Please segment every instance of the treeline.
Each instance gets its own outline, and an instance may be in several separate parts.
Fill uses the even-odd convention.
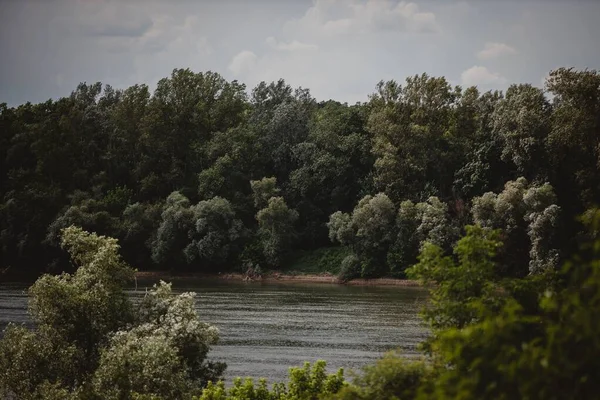
[[[73,225],[119,239],[125,260],[138,267],[208,272],[256,266],[271,268],[282,266],[293,249],[309,250],[340,243],[352,251],[341,264],[342,279],[387,275],[403,277],[407,268],[415,264],[423,242],[433,242],[448,253],[464,231],[465,224],[502,229],[501,268],[506,276],[520,277],[555,267],[575,248],[581,228],[574,217],[600,201],[600,75],[597,71],[561,69],[551,72],[543,90],[527,84],[512,85],[505,93],[451,86],[446,79],[421,75],[408,78],[405,83],[380,82],[368,101],[351,106],[334,101],[317,102],[306,89],[289,87],[284,81],[260,84],[248,93],[244,85],[211,72],[198,73],[180,69],[160,81],[152,94],[145,84],[119,90],[99,84],[82,84],[67,98],[15,107],[0,106],[0,143],[2,202],[0,206],[2,266],[13,271],[68,270],[67,256],[58,247],[60,229]]]

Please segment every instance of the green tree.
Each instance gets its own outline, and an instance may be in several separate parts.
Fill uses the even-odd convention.
[[[210,381],[217,380],[225,369],[225,364],[205,361],[210,346],[218,341],[218,331],[213,327],[199,321],[198,315],[194,308],[194,293],[188,293],[172,296],[171,285],[162,282],[147,294],[140,305],[137,316],[137,326],[126,330],[118,331],[112,335],[109,345],[102,352],[98,368],[94,373],[93,380],[94,390],[104,398],[113,399],[129,398],[133,393],[163,398],[184,397],[196,393]]]
[[[550,111],[550,106],[542,90],[527,84],[510,86],[506,93],[504,98],[499,101],[494,112],[494,131],[502,139],[503,147],[501,156],[503,160],[512,162],[521,176],[525,175],[530,179],[538,178],[546,179],[547,159],[544,149],[544,143],[549,133]]]
[[[450,218],[447,204],[443,203],[436,197],[430,197],[427,201],[415,204],[408,200],[401,203],[396,218],[396,237],[387,255],[387,261],[391,272],[397,276],[403,276],[406,269],[417,262],[417,256],[421,246],[426,241],[439,246],[445,251],[449,250],[451,246],[458,237],[458,229]]]
[[[195,205],[191,205],[188,199],[178,192],[174,192],[168,198],[161,217],[162,220],[155,239],[152,243],[152,256],[155,262],[164,265],[169,262],[173,268],[182,268],[188,266],[193,266],[197,269],[206,271],[232,261],[238,253],[245,231],[242,221],[237,218],[235,211],[228,200],[218,197],[202,201]]]
[[[433,381],[435,398],[446,399],[478,399],[483,398],[506,399],[520,398],[543,399],[596,399],[599,388],[598,357],[600,350],[600,342],[597,335],[600,312],[600,258],[597,234],[600,219],[598,212],[589,212],[587,222],[591,233],[580,249],[578,255],[564,265],[557,275],[549,274],[540,284],[538,275],[515,283],[516,287],[521,287],[520,295],[505,292],[499,309],[491,309],[481,304],[481,317],[466,329],[449,329],[438,334],[434,346],[440,358],[439,376]]]
[[[277,186],[277,181],[275,177],[265,177],[259,180],[250,181],[250,185],[252,190],[254,202],[254,208],[261,209],[267,206],[270,198],[275,197],[279,194],[280,190]]]
[[[281,262],[286,254],[290,249],[296,236],[294,226],[295,223],[298,218],[298,213],[294,210],[289,208],[282,197],[271,197],[268,201],[268,205],[256,213],[256,219],[258,223],[258,234],[264,257],[268,264],[272,266],[278,266]]]
[[[377,93],[371,96],[371,108],[367,128],[373,134],[373,152],[376,156],[375,165],[375,183],[377,188],[383,191],[395,201],[409,199],[415,201],[423,200],[433,195],[449,196],[450,187],[449,183],[454,173],[454,157],[445,150],[450,148],[447,132],[450,124],[453,107],[460,93],[457,87],[453,90],[444,77],[436,78],[423,74],[407,78],[405,86],[400,85],[394,81],[380,82],[377,87]]]
[[[600,201],[598,167],[600,122],[598,118],[600,111],[600,75],[597,70],[588,70],[578,71],[571,68],[560,68],[551,72],[546,82],[546,88],[553,96],[552,102],[551,129],[547,138],[546,144],[551,166],[551,175],[563,208],[569,207],[570,215],[582,212]]]
[[[351,246],[355,254],[362,263],[362,277],[371,277],[385,273],[386,264],[385,260],[389,246],[393,239],[394,231],[394,225],[396,210],[391,200],[384,193],[380,193],[375,196],[365,196],[356,206],[351,215],[340,212],[333,213],[328,224],[330,238],[342,244]]]
[[[370,174],[373,163],[371,152],[371,141],[364,127],[367,114],[366,107],[361,105],[351,106],[330,101],[319,105],[319,109],[314,114],[309,127],[309,134],[306,140],[293,148],[293,154],[297,167],[290,174],[287,187],[291,201],[300,213],[299,227],[304,245],[314,247],[327,243],[327,230],[325,224],[329,215],[338,210],[349,212],[361,196],[370,192],[372,178]]]
[[[523,276],[527,273],[539,273],[544,270],[557,268],[559,256],[555,241],[556,232],[560,224],[561,209],[555,204],[556,197],[552,186],[547,183],[540,185],[531,184],[523,177],[507,182],[503,191],[497,195],[490,192],[473,199],[472,213],[474,221],[482,226],[503,230],[504,234],[503,264],[506,269],[506,275]]]
[[[429,242],[425,243],[419,256],[419,263],[408,269],[407,273],[409,277],[420,280],[424,284],[435,284],[435,288],[430,290],[431,298],[430,307],[424,314],[425,319],[435,331],[452,327],[463,328],[477,320],[479,313],[477,300],[493,296],[498,287],[497,283],[500,278],[495,260],[496,253],[502,244],[500,240],[499,231],[494,231],[476,226],[466,226],[466,235],[455,244],[453,256],[445,256],[441,247]]]
[[[64,230],[61,243],[77,267],[76,273],[57,276],[45,275],[39,278],[29,290],[30,298],[29,312],[36,326],[35,331],[10,324],[0,342],[0,396],[11,398],[107,398],[130,399],[135,393],[160,396],[182,395],[189,396],[200,391],[207,381],[219,379],[225,364],[208,362],[206,358],[211,345],[217,341],[218,333],[215,328],[200,321],[194,306],[194,295],[189,293],[173,296],[169,285],[163,283],[146,294],[141,303],[134,306],[124,290],[133,278],[133,271],[120,257],[116,239],[91,234],[72,226]]]
[[[191,241],[183,250],[189,262],[198,259],[205,265],[203,269],[215,268],[213,266],[222,266],[228,262],[232,262],[239,251],[245,231],[242,221],[237,218],[234,209],[228,200],[219,197],[215,197],[209,200],[205,200],[192,207],[195,223],[195,229],[191,235]]]
[[[173,192],[168,197],[161,216],[161,222],[158,228],[155,239],[152,243],[152,259],[160,265],[164,265],[168,262],[171,264],[171,268],[181,267],[187,263],[184,256],[183,250],[189,243],[190,232],[193,231],[195,223],[194,218],[194,213],[191,207],[189,200],[179,192]]]

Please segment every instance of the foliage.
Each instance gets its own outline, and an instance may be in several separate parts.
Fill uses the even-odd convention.
[[[360,277],[362,272],[361,267],[360,259],[354,254],[350,254],[343,259],[341,264],[339,272],[338,277],[341,282],[346,282],[356,278]]]
[[[289,261],[284,266],[283,271],[292,273],[309,274],[329,273],[334,275],[339,273],[342,262],[350,252],[349,248],[342,246],[336,246],[334,247],[325,247],[312,250],[299,250],[290,254]]]
[[[171,285],[161,282],[148,293],[141,302],[137,315],[137,327],[114,333],[109,346],[103,351],[98,368],[94,375],[94,385],[97,392],[108,398],[121,398],[131,392],[168,398],[179,397],[197,391],[209,381],[217,379],[224,371],[224,364],[205,362],[210,345],[218,341],[218,331],[214,327],[200,322],[194,307],[194,293],[184,293],[178,296],[172,296]]]
[[[558,251],[555,247],[555,238],[559,223],[561,208],[555,204],[556,197],[552,186],[547,183],[541,185],[529,184],[525,178],[521,177],[514,181],[507,182],[503,191],[497,195],[489,192],[480,197],[473,199],[472,212],[474,221],[481,226],[502,229],[505,235],[503,264],[507,267],[508,271],[507,275],[523,276],[527,259],[529,260],[527,268],[529,273],[539,273],[545,270],[556,268],[559,262]],[[526,246],[528,240],[531,246]]]
[[[466,235],[457,242],[454,248],[454,256],[444,256],[443,250],[438,246],[430,242],[425,243],[419,256],[419,263],[410,268],[407,272],[409,277],[420,280],[424,284],[435,284],[434,288],[430,290],[431,298],[429,309],[424,313],[425,320],[436,330],[452,327],[462,328],[475,321],[479,316],[479,305],[476,301],[482,298],[493,297],[498,288],[497,282],[499,277],[498,270],[494,258],[501,244],[499,240],[499,231],[494,231],[476,226],[466,226]]]
[[[409,361],[397,352],[392,351],[387,353],[373,365],[366,366],[353,382],[342,389],[338,394],[334,395],[333,399],[346,400],[395,399],[415,399],[419,393],[426,393],[425,389],[433,377],[433,368],[422,360],[418,361]]]
[[[362,266],[362,277],[371,277],[386,274],[402,277],[405,269],[416,262],[418,251],[422,243],[429,241],[448,249],[458,235],[458,231],[449,219],[448,206],[436,197],[431,197],[425,202],[415,204],[409,200],[402,202],[397,210],[389,198],[385,194],[381,193],[373,197],[368,195],[362,199],[351,214],[336,212],[331,215],[328,225],[330,240],[350,246]],[[354,271],[351,267],[347,272]]]
[[[439,367],[439,376],[433,381],[435,398],[462,398],[466,399],[485,398],[508,399],[517,398],[570,399],[591,399],[598,396],[598,355],[600,351],[600,342],[597,335],[600,310],[600,263],[600,243],[595,233],[600,225],[600,215],[597,211],[589,213],[587,223],[592,233],[580,249],[578,255],[564,265],[558,273],[559,279],[548,276],[544,285],[519,285],[531,293],[524,302],[524,296],[507,296],[499,309],[484,311],[480,319],[464,329],[451,328],[438,333],[433,347],[440,358],[441,364],[448,367]],[[525,281],[536,280],[540,277],[528,277]],[[533,297],[535,306],[530,305]]]
[[[233,259],[233,255],[238,255],[244,233],[244,227],[242,221],[237,218],[235,212],[231,204],[228,200],[218,197],[202,201],[192,208],[194,214],[195,224],[195,231],[192,235],[192,241],[184,250],[188,261],[197,258],[206,263],[218,265],[222,265]]]
[[[423,74],[409,77],[403,82],[381,81],[367,101],[351,105],[331,100],[317,102],[306,88],[293,88],[283,80],[260,83],[249,91],[238,81],[229,81],[217,73],[175,69],[151,90],[144,84],[118,90],[100,83],[79,84],[69,96],[36,104],[27,103],[13,108],[0,103],[0,227],[1,267],[15,273],[71,271],[68,259],[59,248],[60,230],[73,224],[120,240],[124,258],[144,269],[239,270],[248,260],[267,266],[279,265],[284,253],[328,247],[330,238],[351,247],[361,261],[364,276],[405,276],[404,270],[415,263],[422,241],[433,240],[449,252],[463,225],[474,222],[503,230],[504,247],[500,255],[504,276],[522,276],[557,267],[564,255],[574,251],[579,227],[574,218],[600,201],[599,147],[600,76],[597,71],[560,68],[549,73],[544,90],[528,84],[511,85],[504,93],[452,86],[447,79]],[[273,197],[281,197],[289,209],[297,212],[293,238],[268,239],[256,216]],[[383,193],[398,215],[381,217],[381,227],[366,226]],[[547,203],[541,208],[524,201],[525,192],[547,185],[552,188],[553,198],[537,193]],[[491,215],[481,214],[485,204],[498,203]],[[367,196],[378,197],[371,206],[360,200]],[[521,188],[520,176],[528,181]],[[480,211],[469,212],[470,204]]]
[[[194,295],[189,293],[173,296],[170,285],[162,283],[151,290],[138,305],[133,305],[124,290],[133,277],[133,271],[120,257],[117,239],[91,234],[73,226],[63,230],[61,244],[78,268],[73,274],[64,273],[58,276],[43,275],[29,289],[30,301],[29,312],[36,326],[35,331],[9,324],[0,343],[0,396],[23,398],[116,398],[131,398],[134,392],[143,395],[162,396],[166,398],[187,396],[200,391],[207,381],[216,379],[224,372],[224,364],[205,361],[210,347],[218,340],[218,333],[214,327],[200,322],[194,306]]]
[[[193,210],[190,209],[190,202],[185,196],[178,192],[173,192],[168,197],[164,208],[161,215],[161,222],[157,231],[156,237],[152,244],[152,258],[157,263],[164,263],[168,261],[176,264],[184,262],[182,250],[187,246],[189,238],[189,232],[194,229]]]
[[[308,362],[302,367],[293,367],[289,369],[289,382],[274,384],[271,390],[268,389],[266,381],[262,378],[256,386],[252,379],[248,378],[244,381],[240,378],[235,379],[232,387],[226,389],[222,381],[215,384],[210,383],[203,391],[202,395],[195,400],[314,400],[328,397],[339,392],[345,385],[343,369],[338,370],[336,374],[327,374],[325,370],[326,365],[325,361],[316,361],[312,367]]]
[[[270,198],[278,195],[280,191],[277,187],[277,182],[275,177],[268,178],[266,177],[262,179],[254,181],[250,181],[250,185],[252,190],[254,201],[254,208],[261,209],[267,206]]]
[[[158,229],[156,237],[153,242],[153,258],[156,262],[164,264],[169,263],[176,268],[185,265],[194,265],[201,264],[201,268],[205,271],[231,260],[238,254],[244,234],[244,227],[242,221],[237,218],[235,211],[228,200],[218,197],[202,201],[192,206],[187,198],[178,192],[173,192],[168,198],[161,216],[161,223]]]
[[[268,201],[268,205],[256,213],[256,219],[258,223],[258,229],[257,233],[260,240],[264,256],[268,264],[272,266],[276,266],[280,264],[283,258],[289,250],[296,235],[295,234],[294,224],[298,218],[298,213],[294,210],[289,208],[282,197],[271,197]]]
[[[362,265],[361,276],[366,277],[371,277],[380,273],[379,269],[385,266],[385,260],[381,257],[385,255],[392,240],[394,218],[396,210],[391,200],[384,193],[380,193],[375,196],[365,196],[357,205],[351,215],[338,212],[331,215],[328,225],[330,238],[338,241],[342,244],[351,246]]]
[[[387,255],[387,260],[391,273],[397,276],[403,276],[406,269],[417,262],[417,255],[420,248],[426,241],[440,246],[444,251],[449,249],[458,236],[458,229],[453,224],[449,217],[448,206],[436,197],[430,197],[427,201],[414,204],[409,200],[401,202],[396,219],[396,238]]]

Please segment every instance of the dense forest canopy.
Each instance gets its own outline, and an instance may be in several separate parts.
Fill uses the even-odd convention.
[[[405,276],[405,269],[415,264],[423,242],[432,242],[448,253],[470,223],[501,230],[503,238],[499,255],[504,276],[520,277],[557,266],[576,245],[581,228],[575,217],[600,201],[600,73],[562,68],[551,72],[543,89],[527,84],[511,85],[506,92],[481,92],[475,87],[454,87],[444,78],[423,74],[407,78],[405,83],[381,81],[365,103],[317,102],[306,88],[292,88],[283,81],[260,84],[249,91],[242,82],[228,81],[215,72],[197,73],[181,68],[159,82],[153,94],[147,85],[136,85],[120,91],[100,83],[79,85],[68,97],[15,107],[0,104],[1,200],[0,206],[2,267],[11,272],[57,272],[71,268],[59,246],[60,230],[71,225],[119,239],[125,260],[139,268],[210,272],[245,268],[251,264],[274,269],[286,263],[292,250],[344,245],[351,254],[341,263],[342,277]]]

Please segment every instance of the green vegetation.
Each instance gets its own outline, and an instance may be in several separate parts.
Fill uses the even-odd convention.
[[[157,399],[193,398],[201,400],[392,399],[514,399],[595,399],[600,388],[599,370],[600,342],[597,333],[600,327],[600,211],[589,210],[581,220],[587,229],[576,255],[560,269],[547,269],[524,278],[503,276],[498,251],[503,248],[501,231],[475,225],[465,227],[466,234],[457,241],[450,256],[441,247],[431,241],[424,242],[417,264],[407,270],[408,276],[431,285],[431,303],[422,315],[431,327],[432,335],[422,346],[428,358],[409,361],[392,352],[368,368],[351,383],[344,381],[343,370],[327,375],[324,361],[291,370],[289,383],[275,383],[270,389],[265,381],[236,380],[228,390],[218,379],[226,366],[206,360],[209,347],[219,338],[216,329],[199,321],[192,294],[172,295],[170,285],[163,282],[148,293],[139,304],[132,304],[122,290],[134,272],[120,258],[116,240],[91,234],[73,226],[63,230],[61,242],[79,268],[74,274],[44,275],[30,288],[30,313],[36,324],[35,331],[10,324],[0,342],[0,396],[28,399]]]
[[[199,398],[194,397],[193,400],[307,400],[328,397],[339,392],[346,384],[341,368],[336,374],[327,374],[325,370],[326,363],[318,360],[311,368],[310,363],[305,363],[303,368],[293,367],[289,369],[289,383],[277,383],[269,390],[267,382],[262,378],[256,386],[250,377],[244,381],[240,378],[235,379],[231,388],[226,389],[222,381],[215,385],[210,382]]]
[[[405,270],[415,264],[422,244],[430,240],[448,253],[470,223],[502,230],[502,276],[521,277],[559,266],[577,246],[576,237],[583,228],[574,218],[600,202],[600,177],[597,166],[599,143],[600,73],[561,68],[551,72],[543,90],[527,84],[511,85],[505,93],[451,86],[445,78],[423,74],[407,78],[403,84],[394,81],[380,82],[367,102],[350,105],[332,101],[317,102],[307,89],[294,89],[282,81],[261,83],[249,91],[238,81],[229,82],[215,72],[197,73],[181,68],[159,82],[153,94],[145,84],[117,90],[99,83],[79,85],[68,97],[10,108],[0,104],[0,188],[0,244],[3,269],[15,274],[72,271],[67,255],[59,249],[60,230],[72,225],[120,240],[125,261],[140,268],[206,273],[255,267],[276,270],[292,262],[293,255],[341,243],[355,254],[344,263],[344,279],[381,276],[406,277]],[[342,258],[326,270],[341,270]]]
[[[163,282],[147,293],[140,304],[132,304],[124,290],[133,278],[133,270],[119,257],[117,240],[84,232],[80,228],[70,227],[63,230],[61,244],[67,251],[78,268],[74,274],[46,275],[39,278],[29,290],[30,301],[29,312],[36,326],[35,331],[11,323],[6,329],[0,343],[0,398],[37,399],[57,398],[92,399],[167,398],[180,398],[199,393],[209,380],[216,381],[225,369],[225,364],[206,361],[210,346],[218,341],[218,331],[213,327],[200,321],[194,307],[194,293],[186,293],[176,296],[172,295],[170,285]]]
[[[296,251],[290,255],[288,263],[281,269],[282,272],[296,274],[322,274],[326,273],[336,275],[340,272],[340,267],[343,260],[351,251],[347,248],[340,245],[335,247],[324,247],[311,250],[300,250]]]
[[[81,84],[68,98],[10,108],[0,105],[2,188],[0,243],[4,265],[15,271],[73,272],[41,276],[30,290],[30,311],[36,330],[10,325],[0,343],[0,395],[22,398],[207,399],[595,399],[600,391],[600,212],[593,208],[600,203],[600,73],[562,68],[551,72],[543,90],[527,84],[513,85],[504,93],[451,86],[445,79],[420,75],[408,78],[404,85],[382,81],[367,102],[351,106],[333,101],[317,103],[306,89],[293,89],[282,81],[260,84],[247,95],[245,86],[215,74],[178,70],[159,82],[154,94],[141,84],[121,91],[99,84]],[[393,353],[367,369],[352,383],[344,383],[342,373],[327,376],[323,363],[292,370],[289,383],[268,388],[264,382],[238,381],[228,390],[217,382],[225,365],[207,361],[207,352],[218,336],[215,329],[199,321],[191,294],[173,296],[167,283],[153,288],[140,304],[132,304],[122,290],[134,274],[128,263],[150,268],[206,272],[246,267],[300,270],[336,271],[342,280],[383,276],[410,277],[431,286],[431,302],[423,315],[433,334],[422,346],[427,358],[410,362]]]

